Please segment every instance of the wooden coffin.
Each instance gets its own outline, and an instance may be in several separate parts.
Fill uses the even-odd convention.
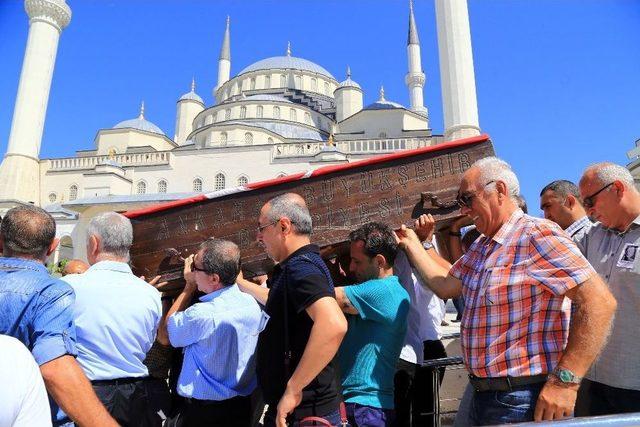
[[[432,213],[436,218],[440,228],[460,214],[455,200],[462,174],[475,160],[495,154],[488,135],[482,136],[444,143],[439,145],[389,154],[351,163],[324,167],[312,171],[246,185],[124,213],[133,221],[134,241],[131,251],[131,263],[135,274],[150,278],[160,274],[163,280],[170,281],[165,289],[182,287],[182,258],[196,251],[199,244],[209,237],[224,238],[235,242],[241,248],[243,271],[247,277],[265,273],[272,265],[256,241],[259,210],[268,199],[285,192],[297,192],[305,198],[313,218],[313,242],[323,247],[346,241],[350,232],[362,224],[371,221],[385,222],[397,228],[403,223],[409,225],[422,213]]]

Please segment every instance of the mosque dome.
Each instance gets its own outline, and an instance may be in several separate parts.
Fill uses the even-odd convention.
[[[187,100],[199,102],[199,103],[204,104],[204,103],[201,97],[195,93],[195,78],[194,80],[193,78],[190,92],[184,94],[180,97],[178,101],[185,101]]]
[[[351,79],[351,74],[350,67],[347,67],[347,76],[346,80],[345,80],[339,84],[337,89],[350,87],[353,88],[361,89],[360,85],[356,82]]]
[[[390,101],[386,100],[384,97],[384,89],[385,88],[381,87],[380,92],[380,99],[373,103],[365,107],[364,110],[378,110],[399,109],[404,109],[403,105]]]
[[[165,134],[158,126],[144,118],[144,102],[142,102],[140,114],[137,118],[127,120],[120,122],[113,127],[113,129],[131,128],[148,132],[150,132],[166,136]]]
[[[321,74],[330,78],[336,80],[326,69],[315,63],[305,59],[291,56],[290,53],[290,46],[287,50],[287,55],[270,57],[256,62],[243,69],[238,75],[253,71],[272,69],[286,69],[301,70]]]

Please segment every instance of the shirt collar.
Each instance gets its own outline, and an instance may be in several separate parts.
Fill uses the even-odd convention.
[[[506,222],[502,225],[498,231],[492,238],[497,244],[503,245],[505,240],[508,236],[514,229],[518,221],[524,216],[524,212],[520,209],[516,209],[512,214]]]
[[[228,291],[231,291],[238,288],[236,284],[232,284],[234,285],[226,286],[208,294],[206,294],[199,298],[199,301],[204,302],[209,302],[211,301],[220,295]]]
[[[0,257],[0,266],[10,267],[8,268],[23,269],[30,270],[42,272],[47,272],[45,265],[38,261],[30,259],[25,258],[5,257]]]
[[[102,271],[106,270],[133,274],[131,268],[127,263],[115,261],[110,261],[101,261],[92,265],[87,271]]]
[[[588,225],[590,222],[589,218],[586,215],[575,221],[565,229],[565,232],[571,236],[577,231],[586,225]]]

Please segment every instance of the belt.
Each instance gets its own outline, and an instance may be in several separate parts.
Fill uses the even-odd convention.
[[[547,379],[547,374],[539,374],[541,375],[514,377],[491,377],[483,378],[472,375],[469,375],[469,380],[474,389],[479,392],[490,391],[511,391],[515,388],[523,386],[545,382]]]
[[[129,384],[144,381],[149,377],[129,377],[127,378],[123,378],[104,380],[92,380],[91,383],[93,385],[116,385]]]

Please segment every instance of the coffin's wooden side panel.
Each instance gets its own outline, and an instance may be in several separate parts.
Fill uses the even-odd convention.
[[[474,161],[494,154],[492,143],[488,140],[477,144],[455,147],[329,173],[325,175],[276,184],[259,189],[237,193],[148,214],[134,217],[134,244],[131,251],[134,273],[151,277],[159,274],[171,282],[169,288],[181,286],[182,264],[180,258],[195,252],[199,243],[209,237],[228,239],[238,244],[242,253],[243,270],[247,276],[264,273],[271,265],[256,240],[258,214],[265,202],[276,195],[294,191],[304,197],[312,214],[314,230],[312,241],[321,246],[337,244],[347,239],[350,232],[362,224],[371,221],[385,222],[396,228],[404,223],[409,225],[422,213],[432,213],[442,226],[460,213],[454,202],[462,174]]]

